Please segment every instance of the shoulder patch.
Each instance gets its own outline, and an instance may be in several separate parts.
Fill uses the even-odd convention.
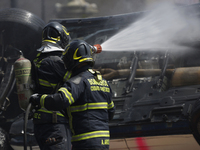
[[[81,76],[78,76],[74,77],[68,80],[69,81],[70,81],[75,84],[79,84],[82,79],[82,77]]]

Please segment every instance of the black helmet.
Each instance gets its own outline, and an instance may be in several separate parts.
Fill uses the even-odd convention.
[[[82,40],[75,40],[71,42],[66,46],[64,53],[63,51],[62,57],[61,57],[65,64],[65,65],[69,71],[70,71],[77,67],[79,64],[87,62],[85,63],[87,63],[92,67],[94,63],[92,56],[92,52],[91,45],[90,45],[86,42]]]
[[[71,39],[71,38],[68,32],[67,33],[67,29],[64,26],[57,22],[51,22],[47,24],[44,28],[42,34],[42,42],[48,42],[57,44],[62,48],[64,49],[67,45]]]

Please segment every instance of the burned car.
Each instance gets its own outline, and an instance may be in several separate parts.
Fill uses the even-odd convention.
[[[199,57],[200,53],[199,32],[199,4],[190,6],[181,7],[177,14],[177,9],[168,10],[174,15],[165,13],[158,16],[154,17],[165,10],[161,7],[158,11],[152,12],[139,12],[128,14],[104,17],[96,18],[56,20],[67,27],[74,38],[82,38],[92,45],[97,44],[102,44],[102,52],[94,56],[95,62],[94,69],[99,70],[105,79],[109,80],[113,93],[113,99],[116,109],[114,118],[110,123],[110,127],[111,139],[133,137],[162,135],[179,134],[193,134],[198,143],[200,139],[199,121],[200,117],[199,94],[200,64]],[[178,26],[172,23],[175,22]]]
[[[101,44],[102,48],[102,53],[94,55],[95,62],[94,69],[100,71],[103,77],[109,81],[113,94],[113,99],[116,109],[114,119],[109,123],[110,129],[111,139],[115,139],[133,137],[162,135],[179,134],[193,134],[198,143],[200,144],[200,71],[200,41],[198,36],[200,29],[199,7],[200,4],[182,7],[180,11],[183,16],[172,14],[177,17],[175,19],[170,15],[152,18],[153,14],[160,14],[156,12],[151,13],[150,11],[132,13],[113,16],[79,19],[55,19],[50,21],[58,21],[67,28],[71,35],[72,39],[83,39],[92,45],[97,44]],[[14,62],[19,56],[18,50],[23,51],[25,57],[31,60],[31,56],[37,52],[33,50],[39,47],[41,40],[38,36],[39,41],[28,42],[28,47],[18,47],[24,44],[22,39],[22,44],[17,45],[9,42],[5,44],[1,43],[1,50],[3,55],[1,57],[1,91],[7,89],[7,92],[1,92],[1,108],[3,111],[4,105],[2,104],[7,104],[7,99],[9,99],[12,105],[12,101],[17,101],[17,95],[14,87],[15,83],[14,79],[6,75],[7,71],[5,65],[12,66]],[[9,123],[10,128],[5,131],[10,132],[9,139],[13,148],[17,146],[23,146],[23,116],[22,111],[18,111],[12,119],[5,118],[4,124]],[[29,146],[36,146],[31,123],[30,123],[28,136]],[[41,29],[44,25],[42,21],[38,19],[39,24],[36,25],[38,30],[35,33],[40,36]],[[174,25],[169,26],[174,20],[178,21],[178,27]],[[5,61],[15,54],[12,61]],[[187,21],[195,18],[196,23]],[[5,27],[1,27],[1,35],[2,35]],[[15,109],[19,109],[19,105],[15,103]],[[11,52],[16,51],[15,53],[8,53],[9,48]],[[31,21],[28,21],[30,26],[32,26]],[[31,51],[26,50],[31,47]],[[12,74],[12,70],[7,72]],[[15,37],[14,41],[19,38]],[[25,18],[24,22],[28,22]],[[161,21],[157,20],[159,17]]]

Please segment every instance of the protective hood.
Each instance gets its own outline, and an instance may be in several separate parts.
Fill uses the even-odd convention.
[[[38,49],[37,50],[38,52],[45,53],[57,51],[62,51],[63,53],[64,49],[61,48],[61,47],[53,45],[49,43],[44,45],[43,45]]]

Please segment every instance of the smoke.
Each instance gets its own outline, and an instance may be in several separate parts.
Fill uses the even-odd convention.
[[[198,18],[187,10],[181,7],[175,6],[170,3],[163,3],[156,6],[153,10],[147,11],[145,15],[137,21],[135,22],[125,29],[121,31],[103,43],[102,47],[104,51],[121,50],[127,51],[132,50],[147,50],[145,49],[152,50],[179,50],[179,49],[183,50],[191,48],[193,44],[200,42],[200,23]]]

